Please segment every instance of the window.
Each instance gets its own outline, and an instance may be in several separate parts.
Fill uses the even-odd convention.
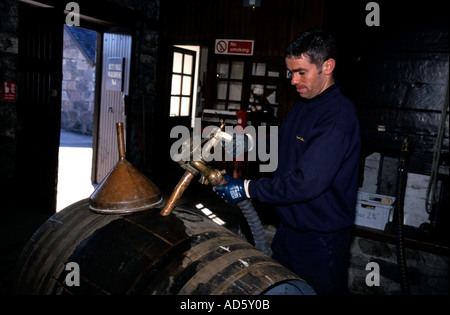
[[[237,110],[241,109],[243,91],[244,69],[245,64],[244,61],[218,60],[216,69],[217,87],[217,91],[215,108],[223,110]]]
[[[195,60],[196,51],[192,51],[178,48],[174,48],[171,85],[170,110],[169,114],[171,117],[184,116],[190,116],[192,106]]]
[[[275,118],[277,117],[279,103],[278,99],[281,70],[281,66],[258,62],[252,62],[252,73],[249,98],[249,108],[252,110],[268,110],[267,107],[272,111]]]
[[[212,98],[211,103],[213,109],[228,111],[247,110],[247,124],[258,125],[272,125],[278,123],[279,107],[285,100],[285,67],[284,60],[272,58],[265,58],[239,59],[232,57],[228,59],[221,55],[216,61],[214,66],[215,74],[214,82],[215,86],[215,92],[211,94]]]

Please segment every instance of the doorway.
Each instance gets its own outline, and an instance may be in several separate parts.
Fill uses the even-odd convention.
[[[57,212],[79,200],[88,198],[118,161],[117,137],[115,124],[123,121],[126,142],[126,102],[129,90],[131,50],[132,39],[130,35],[110,33],[101,33],[79,27],[71,27],[64,25],[65,36],[63,51],[63,75],[61,99],[62,104],[61,117],[61,127],[59,153],[57,197]]]
[[[59,153],[57,197],[56,208],[57,212],[74,203],[89,196],[94,191],[95,185],[91,179],[92,173],[93,139],[97,58],[97,32],[84,28],[64,25],[63,42],[63,54],[62,69],[63,75],[61,97],[61,123]]]
[[[173,46],[171,78],[169,118],[170,123],[169,124],[171,127],[176,125],[191,126],[193,113],[195,112],[193,109],[195,104],[194,101],[195,91],[194,87],[196,87],[197,51],[180,46]]]
[[[54,214],[57,208],[58,190],[58,181],[62,181],[63,177],[58,178],[59,157],[61,126],[61,102],[66,95],[62,95],[63,71],[63,51],[64,11],[56,7],[35,2],[31,4],[19,0],[18,65],[18,85],[21,91],[17,103],[17,120],[15,177],[20,186],[20,193],[26,192],[27,198],[20,199],[20,207],[33,209],[42,213]],[[107,27],[94,22],[86,22],[87,27],[96,30],[97,42],[95,48],[96,62],[94,116],[92,127],[92,138],[91,183],[99,183],[119,159],[115,133],[108,132],[107,127],[114,126],[116,115],[106,115],[106,121],[101,115],[105,112],[122,113],[119,121],[125,122],[126,97],[128,93],[132,40],[130,35],[109,34],[104,32],[112,29],[130,34],[129,28],[113,28],[109,22]],[[83,92],[83,102],[91,97],[86,94],[89,90],[88,86],[75,83],[74,91]],[[105,67],[110,66],[109,60],[121,59],[123,68],[115,66],[109,73]],[[68,176],[70,195],[79,189],[74,181],[73,176]],[[120,91],[106,83],[109,79],[119,83]],[[83,109],[86,104],[80,101],[72,106]],[[71,169],[78,169],[74,163],[69,163]],[[89,193],[83,193],[83,198],[89,197]],[[97,170],[104,165],[103,173]],[[97,20],[102,24],[106,21]]]

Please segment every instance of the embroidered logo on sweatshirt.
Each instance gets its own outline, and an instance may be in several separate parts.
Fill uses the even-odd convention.
[[[296,139],[301,140],[299,141],[305,142],[305,139],[304,138],[297,135],[296,134]]]

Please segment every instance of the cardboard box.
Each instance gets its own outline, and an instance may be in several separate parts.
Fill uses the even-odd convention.
[[[381,195],[358,191],[358,194],[356,210],[355,224],[358,225],[381,230],[384,230],[387,223],[389,219],[390,213],[393,210],[396,198],[389,196]]]

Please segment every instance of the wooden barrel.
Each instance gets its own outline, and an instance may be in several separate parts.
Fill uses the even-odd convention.
[[[189,207],[178,207],[168,216],[164,217],[159,214],[161,209],[156,208],[130,214],[105,215],[91,212],[88,207],[89,201],[85,199],[73,204],[49,218],[34,234],[22,252],[18,262],[14,277],[13,290],[15,294],[120,294],[209,295],[314,294],[312,288],[303,280],[279,264],[228,229],[218,225],[202,214]]]

